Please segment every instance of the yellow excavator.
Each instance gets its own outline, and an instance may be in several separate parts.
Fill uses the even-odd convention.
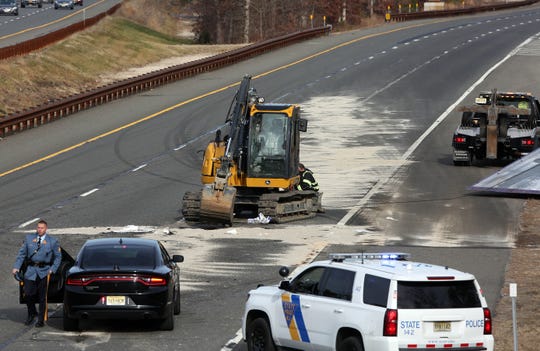
[[[247,75],[243,79],[227,113],[226,126],[228,133],[222,137],[222,131],[218,130],[214,139],[206,148],[201,172],[202,190],[194,192],[186,192],[183,197],[182,213],[186,222],[220,223],[232,225],[234,218],[246,218],[263,215],[274,223],[281,223],[315,216],[318,211],[322,211],[321,200],[323,194],[310,190],[304,191],[296,190],[299,180],[298,172],[300,141],[300,132],[307,131],[307,120],[300,117],[300,106],[293,104],[284,104],[264,103],[264,98],[258,96],[256,90],[251,87],[251,76]]]

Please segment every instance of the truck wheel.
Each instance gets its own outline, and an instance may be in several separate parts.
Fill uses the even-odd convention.
[[[255,318],[247,327],[247,341],[248,351],[275,351],[276,349],[272,338],[270,326],[268,324],[267,320],[263,318]]]
[[[360,338],[356,336],[349,336],[341,341],[337,347],[337,351],[362,351],[364,350],[362,342]]]

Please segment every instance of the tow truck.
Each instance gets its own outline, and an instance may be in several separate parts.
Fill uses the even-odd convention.
[[[540,103],[532,94],[519,92],[498,92],[495,88],[490,92],[482,92],[475,100],[475,106],[463,106],[458,109],[462,112],[461,121],[454,133],[452,142],[453,152],[453,165],[471,165],[474,159],[480,160],[485,159],[494,160],[509,159],[514,160],[528,154],[538,147],[538,131],[537,127],[540,122]]]

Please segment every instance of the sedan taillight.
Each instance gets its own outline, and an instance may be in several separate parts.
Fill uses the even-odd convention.
[[[140,283],[146,286],[163,286],[167,285],[167,281],[164,277],[156,276],[151,276],[143,275],[145,276],[129,275],[93,275],[91,276],[83,276],[69,277],[66,281],[66,285],[77,286],[86,286],[92,283],[101,282],[125,282]]]

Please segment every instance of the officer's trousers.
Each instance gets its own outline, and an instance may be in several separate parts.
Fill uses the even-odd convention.
[[[47,281],[47,277],[41,278],[37,275],[36,281],[24,279],[24,290],[26,301],[28,313],[30,315],[38,315],[38,321],[43,322],[45,313],[46,305]],[[39,315],[36,309],[35,303],[39,303]]]

